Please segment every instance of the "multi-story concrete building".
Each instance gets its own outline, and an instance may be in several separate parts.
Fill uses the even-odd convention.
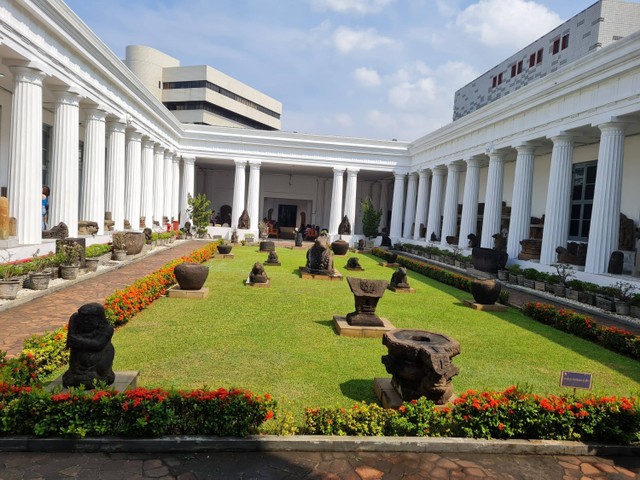
[[[41,183],[44,175],[51,187],[51,224],[64,221],[75,236],[79,219],[102,223],[108,211],[120,230],[127,219],[135,229],[140,217],[186,219],[186,196],[205,192],[218,212],[225,206],[231,213],[231,227],[210,227],[217,233],[228,237],[245,207],[251,220],[250,229],[238,234],[257,233],[257,221],[269,215],[297,226],[302,220],[327,228],[333,237],[344,214],[355,227],[356,239],[361,233],[359,200],[368,195],[383,212],[383,225],[388,225],[392,239],[427,244],[433,233],[439,245],[447,246],[446,237],[453,237],[464,249],[468,233],[480,234],[482,246],[490,246],[492,234],[507,229],[509,258],[517,259],[521,240],[541,236],[540,268],[556,262],[555,249],[573,239],[587,244],[585,278],[612,282],[605,274],[611,253],[619,248],[621,213],[637,224],[640,217],[640,43],[640,24],[626,13],[624,22],[636,22],[614,41],[590,51],[559,69],[565,28],[561,26],[525,55],[543,48],[542,63],[549,61],[548,73],[412,142],[395,142],[182,123],[163,103],[166,98],[150,90],[61,0],[7,0],[0,7],[0,186],[6,190],[18,232],[12,241],[46,251],[41,235]],[[607,9],[621,2],[603,0],[581,14],[585,21],[569,20],[569,46],[588,32],[579,29],[604,15],[597,36],[609,28]],[[544,217],[544,223],[531,228],[531,217]],[[589,37],[585,36],[585,52],[595,43]],[[180,94],[153,84],[161,93]],[[559,38],[559,52],[554,56],[552,49]]]
[[[178,60],[150,47],[142,46],[127,46],[125,63],[133,73],[137,75],[148,89],[183,123],[249,128],[264,130],[280,130],[281,123],[282,103],[209,66],[193,66],[183,67]]]
[[[640,4],[616,0],[600,0],[491,69],[459,90],[455,93],[453,121],[484,106],[493,101],[511,93],[536,80],[567,66],[573,62],[596,50],[607,46],[638,30],[640,23]]]

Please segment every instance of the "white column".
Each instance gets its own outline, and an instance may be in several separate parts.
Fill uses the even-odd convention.
[[[528,239],[530,235],[531,209],[534,166],[534,160],[535,146],[526,143],[516,147],[517,153],[511,213],[509,227],[509,232],[507,246],[507,252],[510,258],[517,258],[521,248],[520,241],[524,239]]]
[[[351,168],[347,168],[347,180],[344,205],[344,215],[346,215],[350,223],[352,235],[355,232],[356,218],[356,203],[357,181],[357,176],[359,169]]]
[[[432,182],[430,196],[426,235],[426,240],[429,241],[434,232],[437,239],[440,237],[441,229],[441,217],[443,198],[442,192],[443,188],[444,177],[446,170],[443,166],[439,166],[432,169]]]
[[[424,169],[419,172],[418,190],[415,219],[415,225],[413,239],[418,241],[421,237],[421,224],[426,228],[427,218],[427,213],[429,194],[429,180],[431,173],[429,169]]]
[[[488,248],[493,248],[493,235],[501,232],[501,221],[503,192],[504,170],[504,157],[502,153],[495,151],[489,152],[489,163],[484,213],[483,218],[481,240],[481,247]]]
[[[452,163],[447,165],[448,172],[445,196],[442,233],[441,236],[441,243],[444,247],[448,245],[446,238],[448,236],[456,236],[457,230],[458,201],[459,187],[459,179],[462,168],[461,164]]]
[[[192,223],[187,213],[188,203],[188,198],[189,196],[193,197],[195,186],[194,181],[195,161],[195,157],[183,157],[182,174],[181,209],[180,221],[183,226],[188,221]]]
[[[344,167],[333,168],[333,180],[331,198],[331,208],[329,222],[329,235],[338,235],[338,228],[341,222],[343,185],[343,176],[345,169]]]
[[[20,244],[36,244],[41,242],[42,236],[42,136],[42,84],[45,74],[38,70],[20,66],[9,67],[14,76],[10,133],[8,198],[11,217],[15,217],[17,222],[17,239]]]
[[[153,156],[154,142],[151,140],[142,140],[142,146],[141,169],[141,188],[140,217],[145,217],[145,225],[148,229],[153,227],[153,219],[154,179]]]
[[[481,159],[477,158],[465,159],[467,166],[463,199],[463,205],[458,245],[465,248],[468,246],[468,234],[478,234],[477,229],[478,204],[479,192],[479,183],[480,171],[482,163]]]
[[[565,135],[552,137],[553,144],[546,204],[543,238],[541,249],[540,263],[548,265],[556,263],[556,247],[561,246],[566,247],[569,229],[572,171],[573,145],[572,137]]]
[[[247,207],[250,223],[249,228],[252,230],[257,230],[260,219],[259,217],[260,199],[260,175],[261,161],[249,161],[249,184],[247,196]]]
[[[67,225],[70,237],[77,237],[78,233],[79,162],[79,95],[73,92],[65,91],[55,91],[54,122],[52,134],[51,179],[49,206],[49,223],[51,228],[63,222]]]
[[[122,230],[124,227],[124,208],[125,186],[125,131],[126,125],[119,122],[110,122],[106,125],[108,134],[107,139],[106,178],[105,212],[111,212],[111,217],[114,222],[114,230]]]
[[[417,187],[418,175],[414,172],[410,172],[408,175],[408,179],[406,199],[404,215],[404,225],[402,237],[405,238],[412,238],[411,232],[411,228],[415,220],[416,202]]]
[[[167,218],[170,223],[171,221],[171,205],[173,194],[173,153],[168,149],[164,151],[164,166],[163,173],[164,171],[163,191],[163,201],[162,216]]]
[[[154,146],[153,175],[153,220],[162,226],[162,215],[164,203],[164,197],[163,193],[164,183],[164,147],[157,143]]]
[[[394,172],[394,186],[391,217],[390,236],[393,241],[398,241],[402,236],[402,216],[404,205],[404,188],[406,173]]]
[[[173,221],[179,221],[180,207],[180,158],[178,155],[174,154],[172,158],[172,167],[173,171],[172,178],[172,189],[171,212],[171,217]]]
[[[609,260],[612,252],[618,250],[619,240],[620,216],[624,153],[625,131],[626,125],[622,123],[608,122],[597,126],[601,131],[594,196],[585,268],[585,272],[599,274],[607,272]]]
[[[387,228],[388,223],[388,206],[389,190],[390,180],[386,179],[381,182],[381,187],[379,204],[379,208],[382,212],[380,220],[380,229]]]
[[[126,134],[125,178],[125,189],[124,193],[125,209],[124,218],[129,221],[132,230],[138,230],[140,226],[141,198],[141,141],[142,135],[137,132],[130,132]]]
[[[104,229],[105,195],[105,149],[106,113],[98,109],[88,109],[86,113],[85,136],[84,150],[85,154],[82,173],[82,181],[80,209],[79,220],[95,222],[98,224],[98,235],[102,234]]]
[[[234,188],[232,208],[231,221],[230,228],[237,228],[239,219],[245,208],[245,192],[246,178],[245,174],[246,164],[246,160],[234,160],[235,166],[235,171]]]

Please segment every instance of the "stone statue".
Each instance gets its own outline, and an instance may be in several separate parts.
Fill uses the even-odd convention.
[[[326,236],[320,236],[315,240],[314,244],[307,252],[307,260],[306,267],[309,272],[314,274],[333,275],[335,271],[333,264],[333,253],[331,250]]]
[[[507,247],[507,238],[501,233],[497,233],[491,236],[493,237],[494,241],[493,249],[497,251],[506,251]]]
[[[436,236],[435,232],[432,232],[431,236],[430,237],[430,241],[433,242],[437,242],[438,240],[437,236]]]
[[[230,240],[232,244],[237,244],[238,242],[238,235],[236,230],[233,230],[231,237],[231,240]]]
[[[264,266],[260,262],[256,262],[252,268],[249,277],[249,281],[252,283],[267,283],[269,279],[264,269]]]
[[[42,238],[55,239],[66,239],[69,235],[69,231],[67,226],[64,222],[60,222],[59,224],[55,226],[48,230],[44,230],[42,233]]]
[[[355,311],[346,315],[347,322],[351,325],[362,326],[384,326],[384,322],[376,315],[375,310],[378,302],[388,285],[387,281],[381,280],[376,280],[347,277],[348,284],[354,296],[355,302]]]
[[[383,233],[381,242],[381,246],[384,247],[389,247],[389,249],[392,245],[390,237],[385,233]]]
[[[566,248],[561,246],[556,248],[557,258],[557,262],[580,266],[584,266],[586,262],[587,244],[573,242],[569,242]]]
[[[357,257],[350,257],[347,261],[346,268],[352,270],[364,270],[361,266]]]
[[[238,225],[237,229],[249,229],[250,223],[250,219],[248,213],[246,209],[244,209],[240,217],[239,218]]]
[[[393,274],[390,282],[390,286],[394,288],[410,288],[408,281],[406,269],[405,267],[399,267],[397,271]]]
[[[479,241],[479,239],[476,234],[470,233],[467,237],[468,240],[468,244],[469,248],[475,248],[480,246]]]
[[[106,318],[104,307],[97,303],[89,303],[82,306],[70,317],[68,327],[67,346],[70,350],[69,368],[63,375],[63,385],[67,387],[83,385],[87,388],[92,388],[94,381],[100,381],[110,385],[115,381],[115,375],[112,369],[114,355],[114,348],[111,342],[114,330]]]
[[[295,246],[297,247],[301,247],[303,244],[303,237],[301,232],[299,230],[297,233],[296,231],[295,242]]]
[[[99,231],[99,227],[97,222],[91,221],[78,221],[78,235],[91,235],[95,234]]]
[[[364,239],[360,239],[359,241],[358,239],[357,249],[360,250],[365,250],[366,246],[366,243]]]
[[[152,232],[151,228],[147,228],[149,227],[143,229],[143,232],[145,236],[145,243],[148,245],[150,245],[152,241]]]
[[[269,264],[280,265],[278,255],[275,250],[273,250],[269,252],[267,260],[265,263]]]
[[[338,234],[341,235],[350,235],[351,233],[351,226],[347,216],[345,214],[338,228]]]
[[[192,237],[192,227],[191,223],[187,221],[187,223],[186,221],[183,228],[184,228],[186,238],[188,238]]]
[[[621,213],[620,216],[619,239],[619,244],[618,249],[620,250],[629,251],[634,249],[635,243],[635,224],[633,220],[628,218],[627,216]]]
[[[608,268],[607,272],[610,274],[618,274],[618,275],[623,273],[624,259],[624,253],[621,251],[615,251],[611,253],[610,259],[608,264]]]

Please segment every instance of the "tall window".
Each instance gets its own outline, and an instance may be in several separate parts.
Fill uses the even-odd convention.
[[[49,125],[43,124],[42,129],[42,185],[49,185],[50,173],[50,163],[51,141],[52,127]]]
[[[588,162],[573,165],[571,209],[569,236],[571,240],[588,241],[595,186],[597,166],[597,162]]]
[[[568,48],[569,42],[569,34],[567,34],[562,37],[561,49],[563,50],[567,48]]]

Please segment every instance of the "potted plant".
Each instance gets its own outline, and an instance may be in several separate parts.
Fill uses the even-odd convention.
[[[127,255],[126,232],[114,232],[112,235],[112,260],[119,261],[124,261]]]
[[[60,277],[66,280],[73,280],[77,278],[78,273],[80,266],[80,261],[82,256],[83,248],[79,243],[69,240],[63,240],[57,242],[57,248],[60,259]]]
[[[568,279],[574,276],[574,272],[570,264],[561,263],[551,264],[556,270],[555,276],[557,279],[557,283],[554,289],[554,294],[561,297],[566,297],[566,286]]]
[[[7,263],[0,264],[0,299],[6,299],[11,300],[16,298],[17,294],[21,287],[22,282],[16,277],[19,272],[18,266],[10,262],[12,254],[6,250],[6,254],[2,256],[2,260]]]
[[[616,313],[623,315],[630,315],[630,303],[634,296],[636,288],[635,285],[628,282],[619,281],[614,284],[615,292],[615,309]]]
[[[188,204],[187,213],[192,223],[196,228],[196,233],[199,238],[203,238],[207,234],[207,229],[210,224],[210,219],[212,211],[209,208],[211,203],[204,194],[198,194],[195,198],[188,194]]]
[[[230,253],[232,249],[233,245],[226,243],[224,239],[223,240],[222,238],[218,240],[217,247],[218,253],[221,254],[225,255]]]
[[[380,222],[382,215],[382,210],[376,210],[370,197],[366,197],[360,204],[362,212],[362,222],[363,234],[369,239],[374,238],[378,236]]]
[[[30,268],[29,277],[29,288],[36,290],[44,290],[48,288],[51,277],[51,272],[47,268],[49,264],[48,259],[43,257],[38,257],[39,249],[34,254],[30,263],[29,264]]]

